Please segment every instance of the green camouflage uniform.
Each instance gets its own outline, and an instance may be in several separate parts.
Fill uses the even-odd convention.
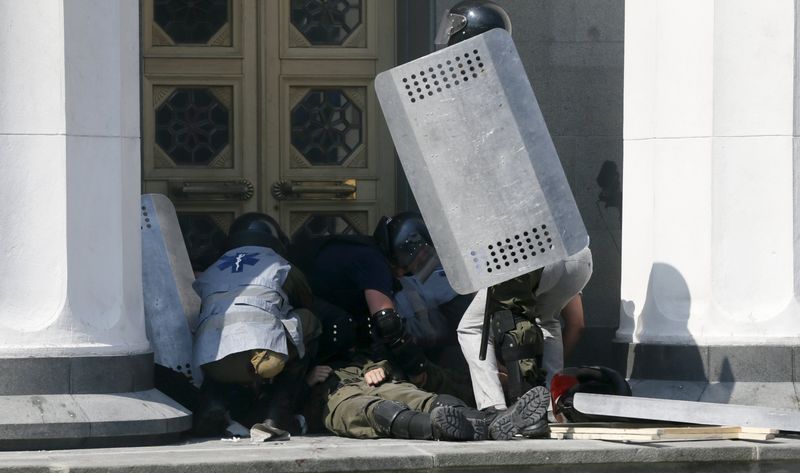
[[[429,412],[432,404],[437,395],[420,389],[408,382],[395,381],[392,377],[392,369],[386,361],[375,363],[355,357],[351,360],[333,362],[329,364],[334,370],[326,381],[312,388],[309,400],[303,410],[311,433],[319,433],[322,427],[339,436],[357,438],[380,438],[374,427],[373,411],[378,402],[384,400],[398,401],[419,412]],[[383,368],[386,374],[386,381],[377,386],[369,386],[364,380],[364,373],[376,368]]]
[[[534,346],[535,355],[540,360],[543,353],[544,338],[541,329],[536,322],[537,315],[536,308],[537,302],[535,293],[540,281],[543,269],[541,269],[512,279],[489,288],[487,294],[487,303],[486,312],[492,314],[504,310],[510,311],[514,316],[514,328],[506,333],[514,340],[516,346]],[[533,386],[542,384],[544,377],[544,372],[540,368],[536,358],[524,358],[517,361],[523,378]],[[495,338],[496,345],[501,340]]]

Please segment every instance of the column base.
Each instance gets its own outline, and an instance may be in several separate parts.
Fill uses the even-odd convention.
[[[98,447],[153,445],[176,441],[181,433],[191,428],[191,413],[173,400],[156,389],[144,391],[110,394],[72,394],[0,396],[0,411],[3,415],[0,421],[0,450],[56,449]]]
[[[167,443],[177,440],[181,432],[190,430],[192,421],[191,412],[153,387],[153,353],[127,355],[76,357],[0,358],[0,450],[47,449],[150,445]]]
[[[634,396],[694,401],[800,409],[800,378],[795,371],[795,360],[800,359],[800,347],[788,346],[703,346],[624,343],[614,342],[615,364],[629,380]]]

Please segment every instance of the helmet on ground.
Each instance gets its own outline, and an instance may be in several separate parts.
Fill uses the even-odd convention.
[[[452,45],[495,28],[501,28],[511,33],[512,29],[510,18],[504,9],[498,5],[488,0],[463,0],[445,12],[440,22],[435,41],[437,49]]]
[[[596,416],[592,416],[581,413],[574,409],[573,402],[574,394],[578,392],[627,396],[632,396],[630,385],[620,373],[610,368],[599,366],[582,366],[562,369],[552,377],[550,390],[554,417],[560,422],[590,422],[594,420],[601,420]],[[602,420],[609,420],[607,417]]]
[[[230,227],[228,235],[227,248],[231,249],[243,246],[256,246],[267,247],[272,249],[281,256],[285,256],[289,240],[278,224],[276,220],[266,214],[251,212],[242,215],[235,219]]]

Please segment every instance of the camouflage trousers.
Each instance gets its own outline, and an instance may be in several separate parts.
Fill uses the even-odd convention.
[[[355,438],[377,438],[381,437],[373,427],[374,423],[373,412],[378,402],[385,400],[397,401],[403,403],[411,409],[422,412],[428,412],[436,395],[422,390],[410,383],[404,382],[388,381],[376,386],[369,386],[363,379],[362,369],[357,368],[345,368],[335,373],[342,380],[338,388],[328,397],[323,414],[325,427],[336,435]]]

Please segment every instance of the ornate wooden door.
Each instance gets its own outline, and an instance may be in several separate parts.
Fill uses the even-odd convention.
[[[298,238],[327,233],[369,233],[380,215],[394,212],[395,172],[393,148],[375,98],[372,82],[377,73],[394,65],[394,0],[147,0],[142,3],[142,127],[143,191],[166,194],[175,203],[193,263],[200,269],[215,257],[228,226],[236,215],[249,211],[262,211],[278,218],[286,232]]]

